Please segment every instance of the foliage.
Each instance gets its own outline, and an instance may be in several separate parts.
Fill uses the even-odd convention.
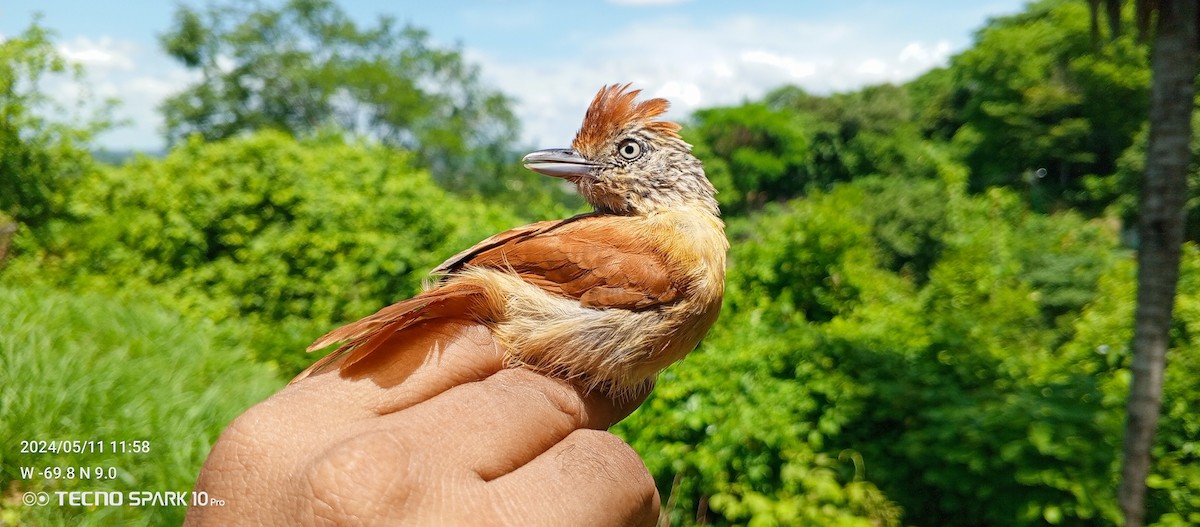
[[[808,155],[808,132],[802,117],[770,109],[762,103],[754,103],[735,108],[716,108],[697,111],[693,119],[696,123],[686,131],[688,140],[696,144],[696,155],[704,161],[706,172],[719,190],[718,197],[723,210],[736,212],[748,208],[758,207],[766,202],[800,195],[806,187],[828,182],[814,181],[807,169]]]
[[[852,384],[844,369],[812,355],[820,325],[864,302],[862,287],[875,280],[895,280],[876,269],[862,210],[843,210],[862,196],[858,189],[844,188],[828,196],[820,192],[729,225],[733,242],[725,314],[699,352],[666,372],[652,398],[618,429],[645,458],[662,491],[672,495],[671,524],[828,525],[900,525],[901,508],[884,495],[862,469],[862,459],[852,446],[838,447],[834,442],[852,416],[859,412],[861,387]],[[849,214],[828,214],[832,210],[842,210]]]
[[[1177,296],[1175,325],[1172,329],[1168,362],[1164,382],[1162,412],[1152,454],[1154,461],[1147,481],[1150,491],[1147,496],[1147,523],[1172,527],[1197,524],[1200,520],[1200,429],[1194,419],[1195,402],[1200,400],[1200,390],[1194,380],[1200,375],[1200,345],[1195,337],[1200,333],[1200,300],[1186,293]],[[1129,384],[1128,364],[1130,360],[1136,290],[1134,259],[1124,259],[1101,277],[1095,301],[1086,307],[1075,322],[1077,329],[1075,338],[1063,347],[1064,353],[1079,356],[1092,355],[1120,368],[1099,377],[1104,391],[1104,406],[1111,409],[1116,418],[1123,419],[1125,402]],[[1200,285],[1200,248],[1189,242],[1183,247],[1179,291],[1195,291]]]
[[[0,286],[0,426],[8,439],[0,454],[0,488],[7,489],[0,501],[0,523],[8,525],[161,525],[182,523],[184,507],[97,507],[57,506],[55,491],[188,491],[219,432],[233,418],[283,384],[277,372],[253,361],[241,348],[245,338],[243,326],[226,323],[218,325],[182,315],[172,309],[144,302],[125,302],[99,296],[59,292],[42,286],[24,287]],[[40,454],[21,452],[20,441],[104,441],[105,452]],[[22,478],[19,467],[58,468],[116,468],[116,478],[46,477]],[[22,492],[49,492],[53,505],[41,507],[21,505]],[[123,442],[131,449],[134,441],[148,441],[149,453],[114,452],[110,442]]]
[[[854,92],[832,94],[828,97],[814,97],[803,94],[793,87],[784,87],[767,94],[763,99],[772,107],[809,116],[816,123],[812,146],[814,171],[824,175],[823,180],[831,182],[876,175],[922,178],[935,176],[936,168],[924,153],[925,145],[914,122],[915,108],[907,88],[889,84],[864,87]]]
[[[719,190],[718,198],[725,213],[737,215],[760,208],[766,203],[782,201],[819,190],[827,190],[835,183],[872,175],[896,176],[911,179],[936,177],[941,156],[930,152],[931,145],[920,137],[919,128],[913,121],[910,97],[904,88],[886,84],[866,88],[855,92],[824,97],[813,96],[795,87],[784,87],[771,92],[760,102],[753,102],[734,107],[704,109],[695,113],[693,126],[685,130],[688,139],[696,144],[695,154],[704,161],[707,173]]]
[[[1038,266],[1091,258],[1090,266],[1105,270],[1109,252],[1098,233],[1079,236],[1090,229],[1079,219],[1059,214],[1051,224],[1027,213],[1009,194],[993,191],[979,198],[950,200],[942,252],[925,285],[915,294],[893,294],[888,304],[865,307],[830,323],[818,353],[827,354],[872,393],[862,405],[868,410],[846,427],[853,432],[844,439],[859,448],[868,465],[875,459],[874,481],[906,509],[906,522],[936,524],[939,518],[972,518],[985,525],[1034,525],[1073,517],[1078,521],[1114,515],[1109,481],[1113,451],[1082,439],[1105,437],[1110,446],[1119,443],[1119,419],[1096,420],[1101,415],[1094,381],[1055,353],[1054,345],[1068,336],[1046,316],[1048,293],[1065,287],[1094,291],[1095,272],[1064,277],[1066,284],[1037,284],[1033,278]]]
[[[400,27],[390,17],[380,17],[372,27],[359,27],[332,0],[291,0],[277,7],[257,2],[212,3],[204,12],[180,4],[172,28],[160,38],[166,51],[187,67],[198,71],[201,78],[186,90],[168,99],[163,107],[168,137],[174,144],[197,132],[212,141],[251,131],[275,128],[296,135],[310,134],[328,126],[417,153],[418,161],[450,188],[480,185],[486,190],[509,160],[501,156],[510,150],[517,126],[507,97],[480,84],[478,68],[464,60],[461,50],[434,46],[425,31],[411,26]]]
[[[665,373],[653,397],[619,429],[643,455],[669,501],[672,524],[893,524],[940,525],[948,518],[971,518],[980,525],[1108,524],[1120,518],[1113,495],[1123,415],[1132,287],[1131,258],[1116,248],[1112,229],[1065,212],[1048,217],[1030,212],[1014,194],[995,190],[977,198],[930,181],[920,191],[941,203],[937,216],[906,210],[928,202],[893,199],[904,187],[866,178],[731,223],[733,245],[725,314],[700,350]],[[1153,481],[1161,487],[1152,516],[1169,525],[1172,517],[1186,518],[1200,483],[1191,467],[1197,431],[1176,401],[1162,427],[1173,432],[1159,450],[1166,459]],[[915,225],[919,258],[933,263],[923,279],[908,266],[894,266],[898,245],[892,237],[904,225]],[[1193,400],[1196,389],[1174,384],[1177,400]],[[1200,265],[1194,249],[1189,255],[1191,266]],[[1177,380],[1196,373],[1174,370]],[[1177,350],[1195,346],[1181,339]]]
[[[941,255],[944,246],[943,239],[949,226],[946,217],[950,194],[946,184],[939,180],[915,180],[896,178],[864,178],[858,183],[863,189],[863,209],[870,212],[870,232],[877,250],[877,261],[882,268],[909,277],[918,285],[925,283],[933,267]]]
[[[1147,74],[1144,46],[1128,35],[1092,44],[1083,3],[1048,0],[986,23],[972,48],[912,82],[819,97],[789,86],[738,106],[700,110],[684,132],[719,190],[732,244],[724,313],[698,352],[668,370],[645,405],[615,429],[638,450],[658,483],[670,525],[1108,525],[1120,522],[1114,494],[1128,380],[1135,286],[1133,257],[1120,244],[1143,170]],[[204,79],[166,105],[176,143],[164,159],[137,158],[119,167],[96,166],[81,150],[92,127],[47,122],[37,79],[65,68],[38,26],[0,45],[2,95],[0,209],[23,223],[0,281],[0,425],[20,436],[57,436],[60,431],[136,434],[180,450],[138,467],[120,485],[185,490],[214,434],[233,415],[312,360],[298,350],[324,331],[415,292],[427,269],[465,246],[523,220],[565,216],[575,207],[554,183],[528,176],[512,158],[507,103],[481,84],[457,51],[429,47],[427,34],[383,20],[368,28],[356,26],[331,2],[297,0],[281,5],[182,7],[163,44]],[[1196,418],[1200,309],[1200,250],[1189,244],[1185,250],[1149,503],[1149,519],[1163,527],[1200,524],[1200,422]],[[10,488],[0,522],[82,522],[86,511],[19,508]],[[180,511],[150,510],[146,519],[120,508],[96,510],[98,522],[177,522]],[[10,387],[45,381],[31,395]],[[6,456],[2,485],[15,480]],[[146,388],[146,371],[163,387]],[[453,162],[480,168],[455,172]]]
[[[830,443],[857,409],[855,387],[848,385],[846,376],[826,363],[812,360],[807,350],[814,340],[810,330],[800,325],[782,332],[753,312],[737,312],[723,319],[698,352],[663,375],[651,399],[616,428],[642,455],[667,502],[663,509],[673,526],[697,524],[887,526],[900,525],[901,509],[863,476],[860,457],[854,451],[838,449]]]
[[[481,204],[454,198],[441,190],[402,153],[382,147],[347,144],[334,136],[298,142],[275,131],[208,144],[196,136],[161,160],[142,158],[117,169],[106,169],[79,188],[71,209],[78,222],[60,225],[54,238],[41,248],[42,258],[15,262],[9,272],[16,276],[46,276],[72,288],[118,292],[138,283],[152,285],[180,309],[205,313],[214,319],[248,318],[263,324],[264,359],[280,359],[293,371],[312,360],[296,352],[334,325],[364,316],[391,302],[417,292],[426,273],[445,258],[515,220]]]
[[[68,65],[53,47],[53,34],[36,21],[17,37],[0,40],[0,211],[31,227],[38,228],[54,216],[63,214],[75,183],[93,170],[94,165],[86,150],[90,138],[109,124],[101,115],[86,117],[76,115],[76,122],[85,121],[83,125],[52,121],[45,115],[65,112],[41,91],[40,84],[46,76],[72,75],[77,81],[81,80],[81,71]]]
[[[1085,179],[1083,192],[1091,199],[1103,203],[1108,203],[1108,213],[1121,218],[1126,225],[1136,226],[1138,219],[1137,209],[1147,157],[1146,152],[1148,136],[1148,127],[1144,126],[1136,135],[1133,144],[1117,159],[1117,169],[1111,177],[1092,176]],[[1193,134],[1191,149],[1193,162],[1188,171],[1188,181],[1189,195],[1186,203],[1185,238],[1194,241],[1200,241],[1200,164],[1194,160],[1200,160],[1200,135]],[[1192,122],[1192,130],[1200,130],[1200,112],[1194,112]]]
[[[940,135],[951,134],[972,172],[972,188],[976,190],[996,185],[1030,190],[1036,208],[1044,211],[1064,202],[1094,211],[1105,206],[1080,199],[1080,178],[1092,174],[1107,176],[1113,173],[1117,157],[1129,146],[1147,113],[1149,73],[1145,47],[1129,34],[1096,42],[1091,37],[1088,11],[1085,3],[1062,0],[1043,0],[1012,16],[995,19],[978,32],[974,46],[951,60],[952,84],[936,79],[922,83],[924,87],[950,91],[925,97],[953,103],[952,119],[941,118]]]

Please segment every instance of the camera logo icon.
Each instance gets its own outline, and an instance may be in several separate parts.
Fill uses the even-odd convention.
[[[44,506],[48,504],[50,500],[47,492],[25,492],[22,496],[22,503],[27,506]]]

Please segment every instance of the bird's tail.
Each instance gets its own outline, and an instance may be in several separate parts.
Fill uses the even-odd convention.
[[[420,322],[447,317],[460,318],[482,318],[479,313],[484,303],[485,291],[480,285],[466,282],[448,284],[386,307],[371,315],[332,331],[319,339],[306,349],[310,352],[327,347],[338,342],[342,343],[338,348],[313,364],[294,378],[289,384],[295,383],[323,370],[334,362],[344,358],[340,365],[342,369],[349,367],[374,351],[394,336]]]

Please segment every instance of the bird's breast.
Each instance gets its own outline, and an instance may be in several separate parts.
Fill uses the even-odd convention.
[[[674,266],[690,295],[698,301],[709,304],[713,301],[719,304],[723,293],[728,242],[725,236],[723,223],[719,218],[704,210],[686,208],[681,210],[661,213],[647,217],[648,230],[654,234],[655,242]]]
[[[625,233],[623,239],[658,255],[663,264],[656,273],[665,273],[679,295],[645,308],[606,307],[553,292],[502,270],[471,270],[461,278],[473,277],[493,292],[486,296],[495,302],[496,330],[512,361],[566,377],[584,379],[587,385],[617,392],[634,389],[695,348],[717,318],[723,294],[727,244],[720,219],[707,212],[684,210],[637,217],[605,217],[604,228]],[[640,270],[622,269],[629,274]]]

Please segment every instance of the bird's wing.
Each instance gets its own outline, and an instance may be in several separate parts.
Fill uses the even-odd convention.
[[[473,284],[455,283],[431,290],[406,300],[388,306],[371,315],[330,332],[313,343],[307,350],[311,352],[339,342],[343,342],[337,349],[316,362],[293,379],[290,383],[294,383],[322,370],[349,352],[341,367],[348,367],[378,348],[397,333],[420,322],[440,318],[461,318],[469,320],[477,300],[483,292],[481,287]]]
[[[627,224],[635,219],[625,217],[588,214],[561,221],[535,223],[494,236],[444,262],[435,272],[452,273],[470,267],[482,267],[513,271],[527,281],[549,292],[577,299],[586,307],[642,309],[674,301],[681,296],[681,277],[672,272],[663,254],[653,248],[659,244],[638,235],[642,231]]]
[[[571,223],[593,217],[595,214],[582,214],[567,219],[536,222],[496,234],[449,258],[431,272],[433,274],[449,274],[460,270],[474,258],[480,254],[512,242],[553,231]]]
[[[534,223],[495,235],[449,259],[433,272],[450,276],[469,267],[482,267],[514,272],[526,281],[552,293],[576,299],[584,306],[602,308],[643,309],[675,301],[681,296],[682,281],[650,240],[638,237],[639,230],[627,224],[631,219],[623,217],[586,214],[565,220]],[[485,294],[482,286],[476,283],[444,280],[440,286],[382,309],[374,314],[330,332],[313,343],[307,350],[312,351],[337,343],[342,343],[335,351],[312,365],[291,382],[296,382],[323,369],[349,353],[340,364],[341,369],[348,367],[381,346],[398,333],[423,321],[442,318],[460,318],[473,321]]]

